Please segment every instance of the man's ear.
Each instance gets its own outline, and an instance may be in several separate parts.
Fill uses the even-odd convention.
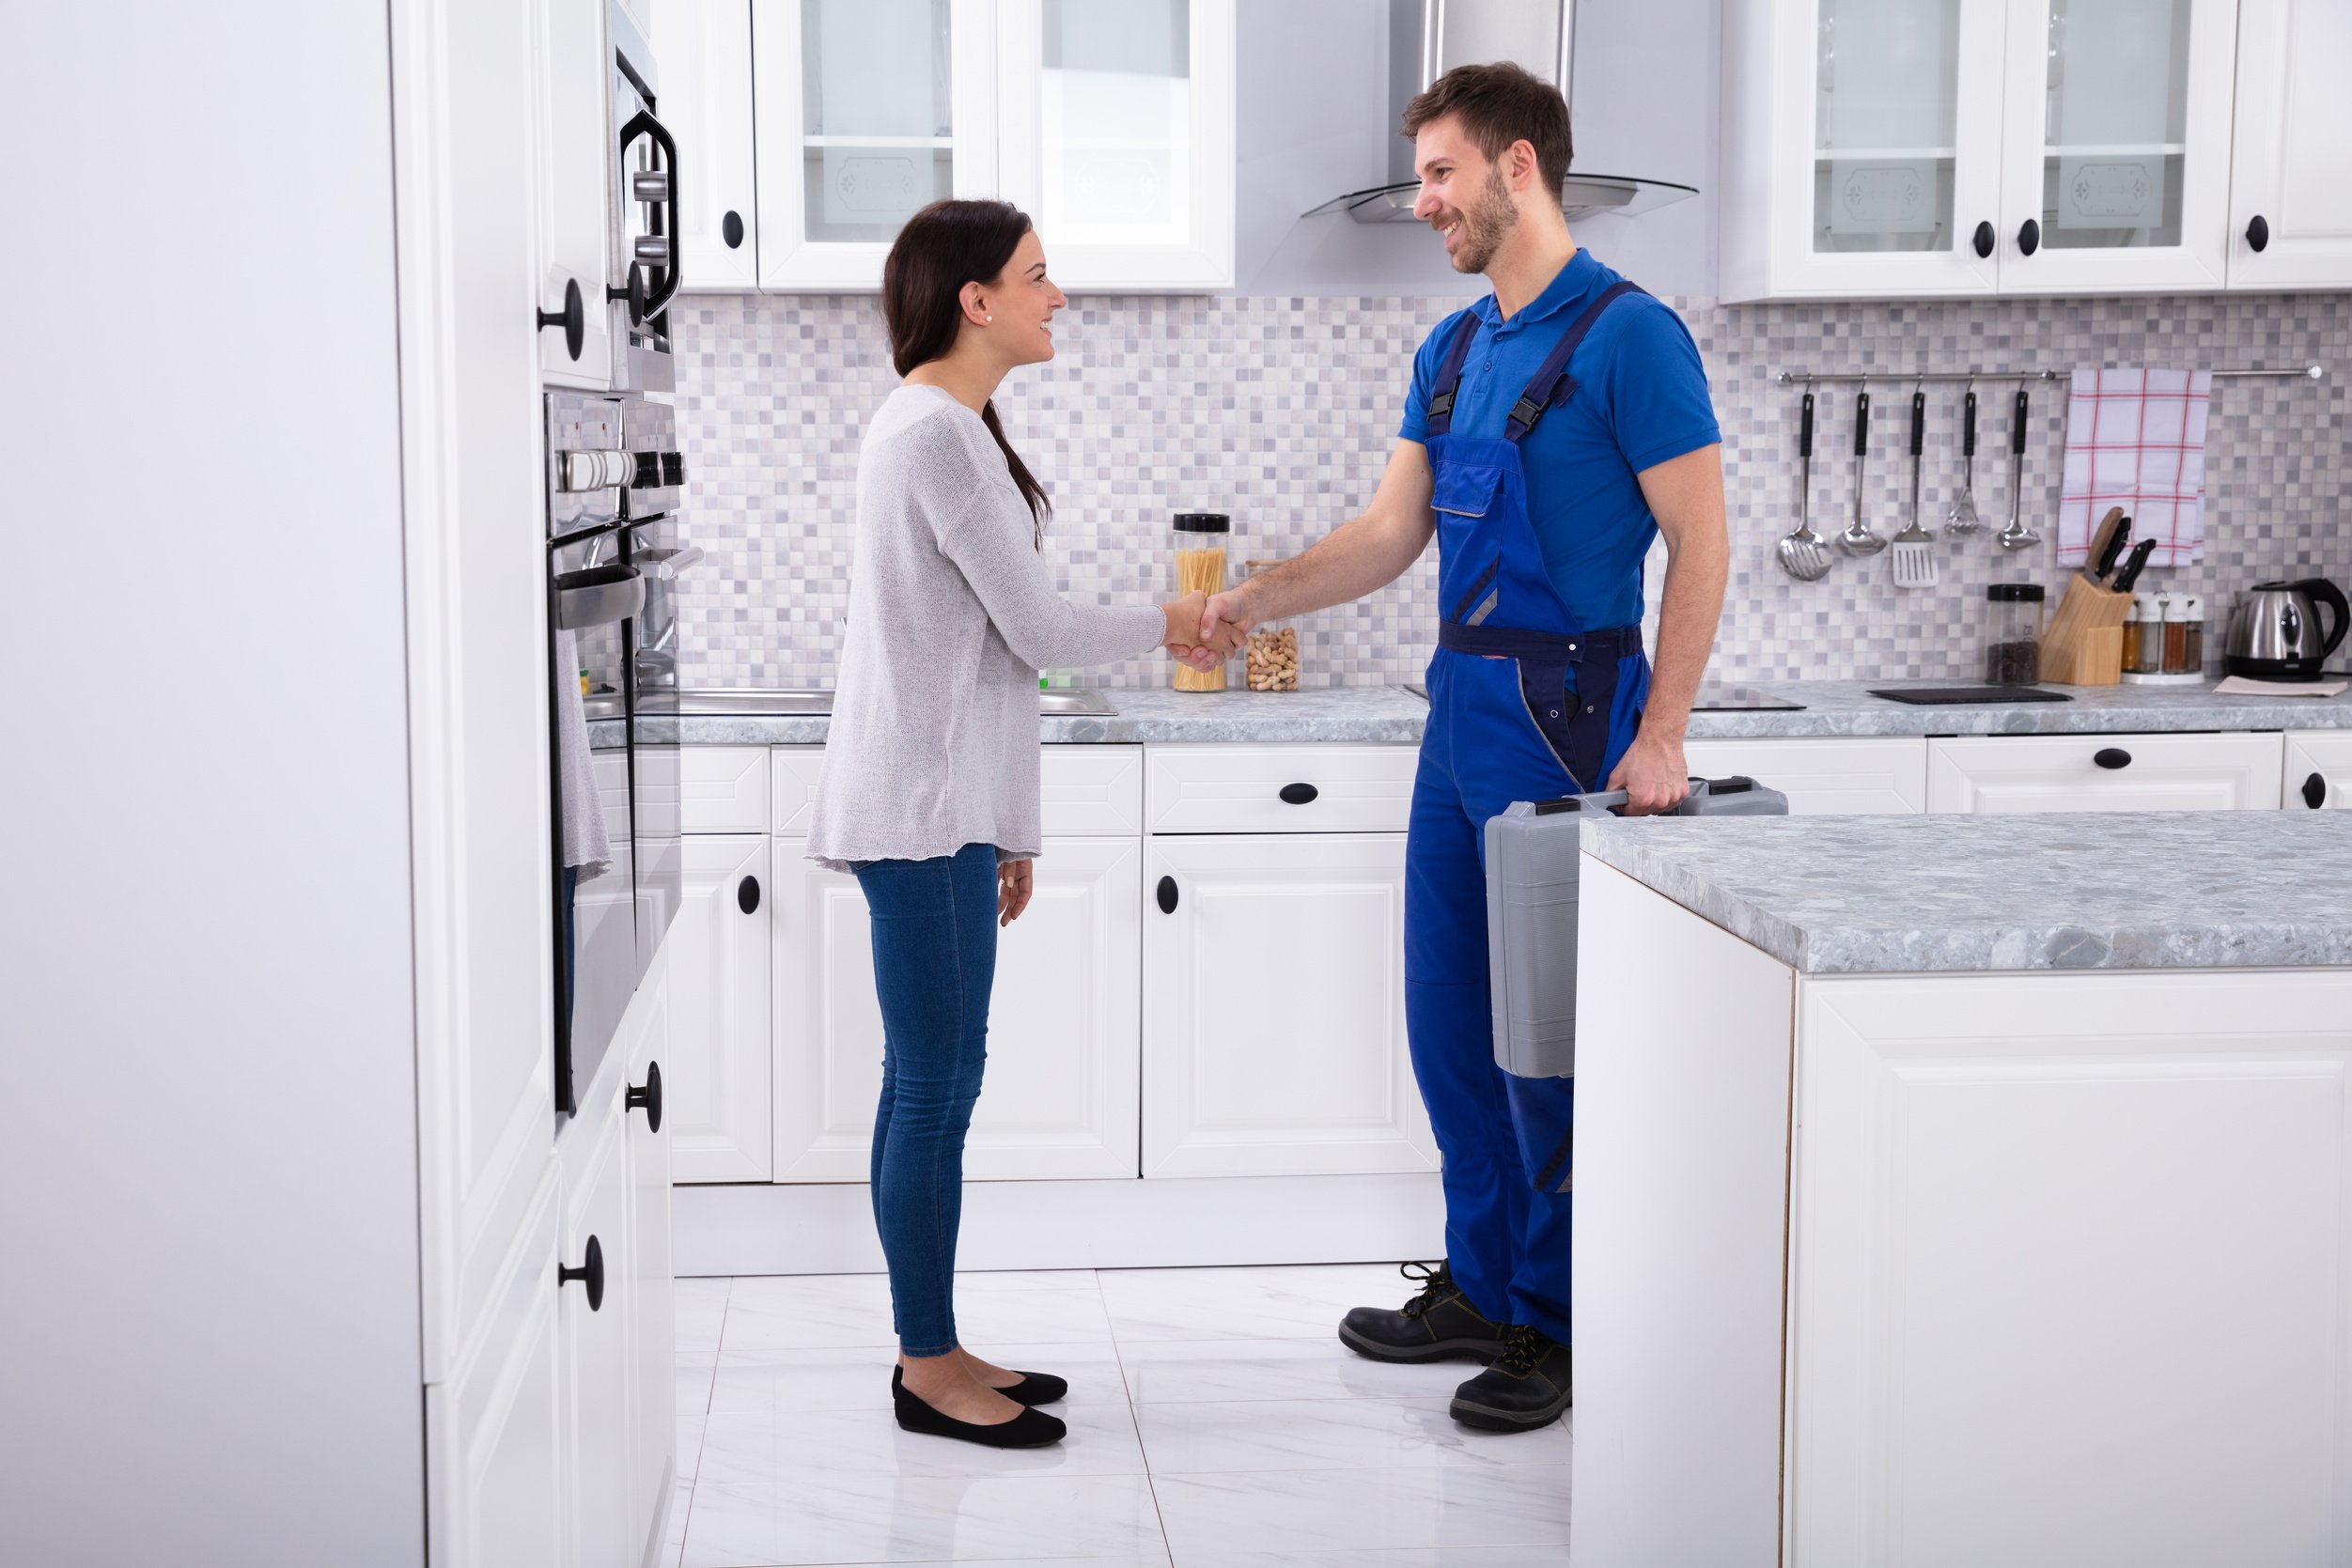
[[[1514,142],[1504,154],[1509,161],[1509,181],[1515,191],[1531,188],[1540,176],[1540,164],[1531,142],[1521,139]]]

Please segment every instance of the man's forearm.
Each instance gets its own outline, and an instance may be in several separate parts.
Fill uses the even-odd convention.
[[[1365,513],[1340,526],[1301,554],[1247,579],[1237,592],[1253,623],[1300,614],[1355,599],[1387,585],[1410,567],[1425,547],[1425,539],[1414,543],[1397,538],[1396,530],[1384,526],[1375,514]]]
[[[1728,572],[1728,548],[1720,536],[1699,536],[1670,558],[1662,593],[1659,632],[1650,693],[1642,725],[1643,732],[1681,738],[1718,630]]]

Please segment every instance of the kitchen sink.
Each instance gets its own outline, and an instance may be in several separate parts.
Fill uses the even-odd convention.
[[[823,689],[691,689],[678,692],[677,712],[688,716],[768,717],[828,717],[833,709],[833,691]],[[1066,688],[1039,691],[1040,716],[1115,716],[1116,710],[1103,691],[1096,689]],[[618,694],[602,694],[586,699],[589,719],[621,717]]]

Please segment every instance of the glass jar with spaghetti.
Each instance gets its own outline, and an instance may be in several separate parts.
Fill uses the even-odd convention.
[[[1173,533],[1176,592],[1178,598],[1198,591],[1215,595],[1224,589],[1226,556],[1231,529],[1230,515],[1211,512],[1179,512],[1174,517]],[[1179,661],[1174,665],[1173,689],[1181,691],[1213,691],[1226,689],[1226,672],[1223,663],[1204,673]]]

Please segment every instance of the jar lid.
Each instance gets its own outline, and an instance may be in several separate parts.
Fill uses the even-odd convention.
[[[2042,602],[2046,597],[2043,585],[2033,583],[1994,583],[1987,586],[1986,595],[1988,600],[1999,602]]]
[[[2162,608],[2161,597],[2155,594],[2142,593],[2132,596],[2132,610],[2135,615],[2143,620],[2161,619]]]
[[[1187,532],[1223,533],[1230,531],[1231,523],[1229,514],[1208,512],[1178,512],[1174,517],[1175,530]]]
[[[2186,619],[2196,620],[2202,618],[2204,606],[2202,597],[2190,595],[2183,597]]]
[[[2163,602],[2163,620],[2178,622],[2190,620],[2195,600],[2187,596],[2165,596]]]

